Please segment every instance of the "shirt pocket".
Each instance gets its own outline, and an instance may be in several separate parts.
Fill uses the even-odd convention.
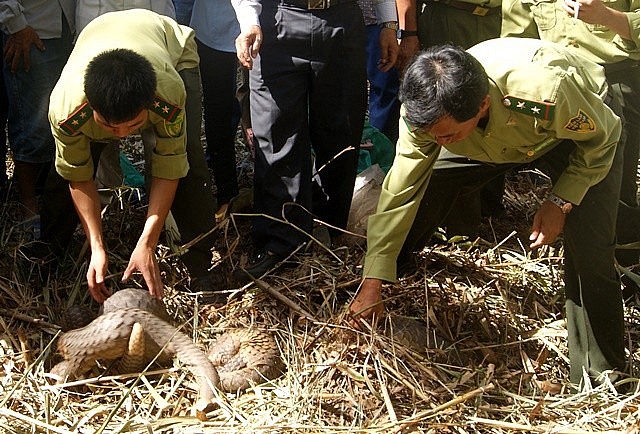
[[[556,1],[554,0],[521,0],[524,5],[529,5],[531,12],[532,10],[533,17],[540,31],[547,31],[555,27],[558,19],[557,14],[560,12],[564,13],[564,10],[560,11]]]

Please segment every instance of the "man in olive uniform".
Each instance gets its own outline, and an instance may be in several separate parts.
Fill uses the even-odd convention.
[[[107,271],[107,255],[103,239],[100,215],[100,203],[93,179],[102,146],[99,141],[124,137],[151,125],[156,132],[156,141],[151,160],[146,162],[152,175],[147,216],[143,230],[123,276],[124,281],[135,271],[141,272],[151,294],[161,299],[163,290],[155,252],[165,218],[171,209],[184,242],[212,229],[214,210],[212,193],[207,185],[209,176],[200,139],[201,113],[201,96],[197,49],[192,29],[179,25],[173,20],[150,11],[138,9],[108,13],[96,18],[81,33],[50,99],[49,118],[56,145],[55,167],[60,177],[49,181],[43,206],[43,238],[65,246],[76,226],[74,204],[90,243],[91,257],[87,273],[89,292],[100,303],[110,294],[104,282]],[[199,278],[205,276],[211,260],[211,240],[209,236],[190,248],[183,258],[192,277]]]
[[[402,37],[398,62],[401,68],[419,49],[447,43],[451,43],[466,49],[483,41],[499,37],[501,28],[501,0],[397,0],[399,24],[402,29],[399,33]],[[442,224],[447,230],[447,235],[461,235],[476,236],[482,217],[499,214],[502,209],[501,199],[504,188],[504,176],[500,176],[473,194],[466,193],[455,206],[455,209]]]
[[[546,171],[553,181],[552,191],[535,215],[530,240],[533,249],[552,242],[564,229],[566,310],[572,383],[581,383],[584,371],[594,380],[604,371],[625,369],[623,314],[619,280],[614,265],[615,227],[623,148],[617,145],[621,131],[621,121],[603,101],[609,100],[604,74],[600,66],[556,45],[533,39],[505,38],[486,41],[466,51],[452,46],[434,47],[419,55],[408,68],[400,90],[403,120],[394,163],[384,182],[376,214],[370,217],[368,224],[368,247],[363,270],[364,281],[350,308],[351,314],[365,318],[384,313],[380,290],[383,281],[395,282],[397,267],[407,262],[411,254],[424,246],[430,235],[446,217],[457,197],[465,190],[481,188],[485,183],[508,170],[532,163]],[[435,169],[436,161],[447,160],[447,164]]]
[[[609,86],[623,95],[623,137],[625,148],[617,231],[619,244],[640,241],[640,210],[637,199],[637,175],[640,144],[640,49],[640,0],[623,1],[614,0],[604,3],[600,0],[585,2],[570,0],[553,0],[546,2],[534,2],[530,0],[504,0],[502,35],[535,38],[555,42],[603,66]],[[638,264],[638,251],[618,251],[618,260],[624,265]],[[626,285],[635,285],[630,281],[625,281]]]

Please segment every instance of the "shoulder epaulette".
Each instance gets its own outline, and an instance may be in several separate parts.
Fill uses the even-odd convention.
[[[508,109],[544,120],[552,120],[554,115],[555,103],[540,101],[529,100],[510,95],[505,95],[502,100],[504,106]]]
[[[66,134],[74,134],[93,116],[93,111],[88,102],[84,102],[78,109],[65,120],[59,124]]]
[[[181,108],[165,101],[157,96],[153,102],[151,109],[152,111],[164,119],[169,122],[174,122],[177,118],[181,111]]]

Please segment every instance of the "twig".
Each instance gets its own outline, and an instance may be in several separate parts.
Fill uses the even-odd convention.
[[[279,291],[260,279],[255,278],[245,270],[243,270],[253,281],[258,287],[266,291],[273,297],[280,301],[289,307],[302,316],[306,318],[315,322],[319,322],[314,316],[314,315],[308,312],[296,303],[284,295]]]
[[[0,308],[0,314],[6,317],[18,319],[27,322],[37,325],[49,333],[54,334],[62,328],[57,325],[38,318],[34,318],[24,314],[4,308]],[[46,329],[54,329],[56,332],[53,332]]]
[[[71,433],[71,431],[48,424],[41,421],[37,419],[32,418],[14,411],[7,408],[0,408],[0,415],[3,415],[9,418],[13,418],[24,421],[32,426],[37,426],[50,431],[63,434],[67,434]]]
[[[396,426],[391,432],[399,432],[410,426],[420,422],[421,421],[426,418],[431,417],[444,410],[455,405],[465,402],[487,391],[494,389],[495,387],[494,383],[490,383],[485,386],[480,387],[461,396],[455,398],[432,409],[425,410],[416,414],[407,420],[404,421],[400,426]]]

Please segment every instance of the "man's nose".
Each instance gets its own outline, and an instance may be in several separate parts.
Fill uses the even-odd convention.
[[[129,135],[130,133],[129,128],[127,127],[114,127],[112,131],[113,131],[114,135],[115,135],[120,138],[123,138]]]

